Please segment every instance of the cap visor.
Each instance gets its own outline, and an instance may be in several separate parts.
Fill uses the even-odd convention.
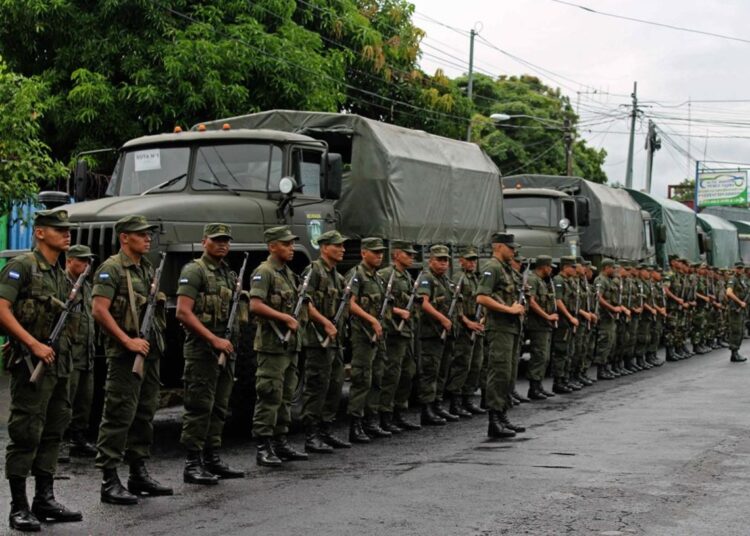
[[[60,228],[65,229],[70,228],[74,228],[78,227],[78,223],[68,222],[54,222],[56,223],[44,224],[37,224],[40,226],[45,227]]]
[[[231,235],[226,233],[217,233],[215,234],[207,235],[207,237],[212,239],[221,237],[225,237],[230,239],[231,240],[233,239]]]

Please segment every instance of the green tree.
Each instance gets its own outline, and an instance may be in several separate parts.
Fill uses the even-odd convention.
[[[41,133],[40,120],[47,109],[49,101],[45,85],[36,78],[27,78],[10,71],[0,56],[0,130],[4,133],[0,140],[0,214],[8,213],[12,203],[21,203],[33,200],[38,192],[40,184],[48,183],[65,176],[66,172],[65,166],[51,158],[49,148],[40,137]]]

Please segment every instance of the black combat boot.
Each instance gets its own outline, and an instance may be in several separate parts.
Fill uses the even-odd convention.
[[[10,528],[25,532],[37,532],[41,530],[41,525],[39,521],[29,508],[26,492],[26,479],[19,477],[9,477],[9,481],[11,493],[11,501],[9,517],[9,524]]]
[[[406,419],[403,413],[400,409],[396,408],[394,411],[394,423],[404,430],[409,431],[414,431],[421,430],[421,426],[418,424],[410,421]]]
[[[593,381],[592,381],[583,375],[581,374],[577,374],[574,378],[576,382],[580,384],[584,387],[592,386],[593,385]]]
[[[122,484],[115,468],[105,468],[103,471],[103,478],[101,486],[101,501],[105,503],[121,505],[133,505],[138,503],[138,497],[127,490]]]
[[[490,409],[489,414],[489,419],[487,436],[491,438],[511,438],[516,436],[516,432],[506,427],[500,420],[500,413]]]
[[[473,415],[479,415],[486,414],[486,410],[483,409],[474,403],[472,399],[471,395],[462,395],[461,399],[462,401],[462,407]]]
[[[608,370],[607,366],[605,365],[598,365],[597,368],[597,379],[600,380],[610,380],[614,379],[614,377]]]
[[[748,358],[746,358],[740,354],[739,354],[738,350],[732,350],[730,360],[730,362],[746,362]]]
[[[207,470],[202,463],[200,451],[188,451],[185,461],[185,465],[183,473],[183,481],[188,484],[209,485],[217,485],[219,480],[218,476]]]
[[[441,401],[436,401],[432,403],[432,408],[435,414],[443,418],[448,422],[456,422],[460,419],[458,416],[446,410],[442,405]]]
[[[513,431],[517,433],[522,433],[526,431],[526,429],[524,426],[516,424],[510,422],[507,416],[507,412],[500,412],[499,417],[500,422],[504,425],[504,427]]]
[[[520,403],[528,403],[531,401],[530,400],[522,395],[515,389],[514,389],[512,393],[512,396],[517,399]]]
[[[469,419],[473,417],[472,413],[464,408],[462,402],[460,395],[452,394],[450,404],[449,413],[456,415],[460,418],[465,418]]]
[[[676,349],[672,346],[666,346],[666,361],[673,362],[675,362],[679,360],[678,353]]]
[[[569,378],[564,380],[564,385],[572,391],[578,391],[582,389],[583,387],[584,386],[573,379]]]
[[[564,378],[556,378],[553,384],[553,392],[556,394],[568,394],[574,391],[573,389],[566,385]]]
[[[60,444],[58,451],[58,455],[57,460],[59,464],[68,464],[71,460],[70,447],[68,443],[63,440]]]
[[[320,431],[318,426],[314,424],[309,424],[306,426],[305,437],[305,443],[304,447],[306,452],[313,453],[329,454],[333,453],[333,448],[324,441],[320,434]]]
[[[363,428],[366,434],[372,438],[387,438],[392,437],[393,434],[381,428],[379,424],[379,418],[378,414],[371,414],[366,416],[363,422]]]
[[[70,456],[92,458],[96,456],[97,450],[93,444],[87,440],[84,433],[81,432],[72,433],[69,445],[69,450]]]
[[[141,494],[151,496],[168,496],[173,495],[173,489],[161,484],[150,476],[146,468],[144,460],[138,460],[130,463],[130,472],[128,480],[128,490],[132,493],[137,495]]]
[[[545,400],[548,398],[541,392],[541,388],[540,386],[541,382],[533,380],[530,380],[530,384],[528,394],[528,398],[531,400]]]
[[[729,346],[728,342],[725,339],[719,338],[718,341],[720,347],[724,348],[728,348]]]
[[[35,476],[35,495],[33,501],[31,510],[39,521],[68,522],[75,522],[83,520],[81,512],[73,511],[56,501],[53,488],[53,475]]]
[[[308,454],[297,450],[290,444],[286,435],[285,434],[281,434],[274,437],[272,442],[274,451],[279,458],[283,461],[307,461],[309,458]]]
[[[394,422],[393,417],[393,413],[389,412],[382,412],[380,415],[380,428],[392,434],[399,434],[405,431]]]
[[[539,388],[541,393],[548,398],[552,398],[556,395],[552,392],[545,389],[543,381],[539,381]]]
[[[371,438],[364,430],[362,424],[362,419],[358,417],[350,417],[349,437],[349,441],[353,443],[365,444],[371,442]]]
[[[277,455],[274,449],[271,438],[267,437],[259,437],[258,439],[256,455],[256,461],[257,465],[267,467],[282,467],[282,460]]]
[[[244,478],[245,474],[243,471],[232,468],[221,459],[217,451],[209,447],[205,447],[203,455],[204,466],[206,470],[215,475],[220,479],[229,479]]]
[[[327,444],[335,449],[340,449],[351,448],[352,444],[332,434],[332,423],[326,422],[322,422],[320,425],[319,434],[321,439]]]
[[[448,422],[443,418],[435,413],[431,404],[425,404],[422,406],[421,419],[421,425],[425,426],[444,425]]]
[[[516,399],[511,392],[507,396],[506,400],[507,400],[509,406],[512,407],[517,406],[521,404],[520,400]]]

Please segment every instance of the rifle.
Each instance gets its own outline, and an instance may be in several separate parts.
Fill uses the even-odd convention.
[[[462,274],[457,283],[455,287],[450,305],[447,314],[447,318],[451,319],[455,310],[462,288],[465,275]],[[446,341],[448,333],[446,329],[443,329],[440,338],[442,342]]]
[[[474,316],[475,321],[480,322],[481,322],[481,317],[483,309],[482,305],[477,304],[475,311]],[[472,348],[475,341],[477,336],[477,332],[476,331],[472,331],[470,336],[470,340],[472,343]]]
[[[587,312],[591,312],[590,290],[589,284],[587,280],[584,280],[584,284],[586,295],[586,302]],[[587,330],[591,332],[591,320],[587,318]]]
[[[337,329],[344,312],[351,296],[353,279],[357,276],[355,271],[346,284],[339,302],[338,307],[334,316],[332,322]],[[331,342],[330,336],[326,336],[326,338],[322,341],[321,345],[323,348],[327,348]]]
[[[92,264],[88,263],[83,273],[79,275],[69,294],[62,311],[49,337],[45,342],[48,347],[56,348],[58,340],[67,321],[73,302],[78,294],[90,272]],[[37,363],[36,367],[32,369],[29,356],[25,353],[25,359],[31,373],[30,382],[36,385],[43,376],[46,369],[46,363],[41,360]]]
[[[552,294],[553,300],[553,310],[556,315],[558,313],[558,309],[556,299],[556,294],[552,278],[550,276],[549,281],[549,286]],[[558,322],[554,320],[553,327],[556,329],[558,326]]]
[[[392,271],[390,276],[387,282],[386,288],[381,307],[378,316],[378,320],[382,325],[384,321],[387,310],[388,304],[393,300],[392,291],[393,284],[394,278],[396,272],[396,268],[392,266]],[[374,344],[377,339],[377,335],[373,334],[371,338],[371,343]]]
[[[242,289],[243,280],[249,257],[249,252],[245,252],[242,266],[236,280],[234,292],[232,298],[230,312],[227,325],[225,329],[224,336],[225,339],[230,340],[233,334],[235,321],[238,311]],[[218,363],[222,368],[226,366],[227,356],[224,352],[221,352],[218,359]]]
[[[410,295],[409,299],[406,305],[406,310],[410,313],[412,311],[416,297],[418,288],[420,284],[422,276],[425,272],[420,272],[415,280],[412,291]],[[399,323],[396,330],[400,333],[403,329],[406,321],[403,318]]]
[[[312,268],[304,278],[298,289],[298,299],[292,314],[293,318],[297,320],[302,312],[302,308],[308,300],[307,291],[312,273]],[[292,330],[289,329],[281,340],[282,344],[286,347],[292,335]]]
[[[573,312],[573,316],[578,317],[580,308],[580,280],[576,274],[576,292],[575,311]],[[573,333],[577,333],[577,326],[573,326]]]
[[[146,308],[139,332],[139,337],[147,341],[150,339],[157,302],[156,301],[159,290],[160,279],[164,266],[166,258],[166,252],[161,252],[160,257],[160,262],[152,280],[147,301]],[[136,354],[132,370],[132,372],[137,378],[142,380],[144,376],[144,366],[145,356],[140,354]]]
[[[620,276],[618,302],[618,306],[622,306],[623,285],[623,280],[622,276]],[[618,311],[615,316],[616,320],[620,320],[620,314]]]

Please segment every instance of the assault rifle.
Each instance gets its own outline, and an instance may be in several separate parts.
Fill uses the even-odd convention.
[[[293,318],[298,321],[303,307],[308,300],[307,292],[312,273],[312,268],[304,278],[298,290],[298,298],[292,313]],[[286,347],[292,335],[292,330],[289,328],[281,340],[282,344]]]
[[[149,341],[153,327],[153,323],[157,304],[157,295],[159,291],[160,279],[164,266],[167,253],[163,251],[160,255],[160,261],[151,283],[144,316],[139,331],[139,338]],[[144,376],[144,366],[145,356],[141,354],[136,354],[132,370],[132,373],[138,378],[142,380]]]
[[[242,266],[236,280],[235,287],[232,297],[230,312],[227,325],[225,329],[224,335],[224,339],[231,340],[234,333],[234,327],[239,307],[242,289],[243,280],[249,257],[249,252],[245,252]],[[224,352],[221,352],[218,359],[219,366],[224,367],[226,366],[227,356]]]
[[[341,318],[342,317],[350,298],[352,290],[352,285],[353,281],[356,276],[356,272],[354,272],[346,284],[339,302],[338,307],[332,321],[333,325],[338,329]],[[321,345],[323,348],[327,348],[331,342],[330,336],[326,336],[326,338],[322,341]]]
[[[454,290],[449,308],[447,314],[448,319],[451,319],[455,310],[457,303],[460,298],[460,294],[463,286],[463,282],[466,276],[462,274],[457,283]],[[447,339],[448,331],[444,328],[440,336],[441,341],[445,342]]]
[[[378,320],[382,325],[384,321],[387,310],[388,305],[393,301],[392,291],[393,283],[396,271],[396,267],[393,267],[389,278],[387,282],[382,304],[378,316]],[[377,339],[377,335],[373,334],[371,338],[371,343],[374,344]]]
[[[406,310],[411,314],[417,294],[418,288],[421,282],[421,279],[424,272],[420,272],[420,273],[415,280],[412,291],[410,295],[409,299],[406,305]],[[399,323],[396,328],[399,333],[403,330],[406,321],[403,318]]]

